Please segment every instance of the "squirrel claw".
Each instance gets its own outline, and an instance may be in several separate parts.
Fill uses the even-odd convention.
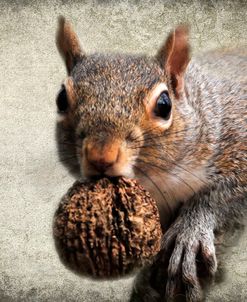
[[[167,301],[174,300],[180,293],[186,295],[186,301],[195,302],[202,300],[202,291],[199,279],[200,269],[204,268],[202,272],[208,276],[213,276],[217,268],[217,263],[215,254],[214,235],[210,228],[202,228],[201,226],[197,230],[196,223],[193,227],[186,225],[187,218],[186,220],[178,220],[168,231],[164,236],[162,247],[164,247],[161,257],[167,257],[167,255],[171,249],[173,247],[168,265],[167,273],[166,292],[166,297]]]
[[[140,273],[137,279],[134,287],[134,291],[139,297],[140,301],[145,302],[178,301],[176,300],[191,302],[197,302],[201,301],[203,297],[202,292],[202,277],[206,277],[213,276],[217,268],[217,262],[215,254],[214,237],[213,231],[210,227],[191,223],[191,219],[180,217],[169,229],[163,237],[162,248],[152,264],[144,268]]]

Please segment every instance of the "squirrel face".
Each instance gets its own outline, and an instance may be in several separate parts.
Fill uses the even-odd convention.
[[[163,83],[165,79],[161,69],[157,63],[147,58],[128,56],[111,56],[94,55],[83,58],[74,68],[60,93],[60,105],[61,109],[70,111],[71,117],[75,131],[75,137],[77,141],[79,157],[83,173],[87,177],[104,173],[109,176],[118,176],[123,175],[129,177],[133,176],[133,165],[139,153],[139,147],[143,145],[143,131],[152,125],[163,131],[171,125],[172,117],[172,108],[171,101],[168,95],[168,87]]]
[[[78,147],[77,151],[83,174],[88,177],[104,174],[110,176],[122,176],[133,177],[138,171],[142,171],[139,162],[146,163],[141,158],[148,160],[148,153],[159,155],[163,153],[162,148],[173,148],[170,153],[175,155],[177,151],[175,144],[169,144],[169,140],[174,141],[174,133],[183,127],[182,117],[178,119],[179,113],[177,102],[183,93],[183,74],[189,61],[187,37],[187,28],[179,27],[171,34],[154,59],[143,56],[123,55],[102,55],[98,54],[86,55],[80,46],[78,39],[68,22],[61,17],[57,37],[57,45],[60,52],[65,59],[68,75],[58,96],[57,102],[59,110],[65,112],[65,119],[74,130],[76,142]],[[165,142],[159,138],[164,137],[165,132],[167,137]]]

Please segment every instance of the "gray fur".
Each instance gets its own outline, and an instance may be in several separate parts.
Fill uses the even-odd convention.
[[[153,182],[150,174],[157,176],[161,174],[159,184],[154,187],[161,197],[160,210],[162,223],[165,231],[162,241],[162,247],[153,264],[145,268],[137,278],[134,286],[133,295],[139,297],[139,301],[148,302],[173,300],[182,295],[188,302],[197,302],[203,298],[199,273],[201,265],[206,275],[213,276],[217,269],[217,263],[214,242],[217,233],[228,228],[245,215],[247,206],[247,57],[246,51],[239,56],[237,50],[208,54],[199,60],[194,60],[189,64],[185,77],[185,92],[178,98],[173,97],[174,88],[170,77],[165,73],[157,59],[144,56],[122,55],[83,55],[75,63],[70,75],[73,80],[76,97],[76,107],[67,114],[73,121],[73,131],[78,134],[83,131],[86,136],[103,145],[110,137],[119,138],[126,142],[128,133],[139,127],[143,134],[127,144],[128,151],[135,148],[137,175],[138,169]],[[173,123],[162,135],[153,128],[141,128],[145,119],[145,108],[143,100],[153,86],[166,81],[173,104]],[[222,77],[210,76],[204,71],[208,68],[222,69]],[[168,178],[177,180],[178,185],[173,182],[167,186]],[[184,196],[178,198],[177,190],[185,191]],[[196,174],[200,169],[202,178]],[[162,215],[163,205],[167,211]]]

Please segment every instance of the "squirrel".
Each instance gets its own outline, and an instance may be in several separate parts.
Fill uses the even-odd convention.
[[[190,59],[189,30],[188,25],[179,25],[170,33],[155,56],[124,54],[86,54],[81,46],[78,38],[71,25],[64,17],[60,17],[56,38],[57,47],[65,62],[68,76],[63,83],[56,100],[58,109],[62,116],[64,125],[73,132],[74,143],[82,177],[89,178],[105,175],[111,177],[121,176],[137,178],[153,195],[157,203],[164,231],[161,250],[150,268],[146,283],[134,285],[134,292],[138,293],[142,301],[153,301],[174,300],[181,292],[187,301],[194,302],[203,300],[202,284],[199,273],[201,264],[205,275],[214,276],[217,270],[216,248],[214,243],[216,234],[244,216],[247,206],[247,73],[246,54],[243,55],[239,66],[234,52],[203,56],[204,66]],[[233,80],[235,76],[237,81],[230,82],[225,79],[206,75],[205,68],[213,68],[217,64],[235,72],[231,76]]]

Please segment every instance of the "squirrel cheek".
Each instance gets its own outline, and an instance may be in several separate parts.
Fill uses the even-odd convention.
[[[78,151],[77,153],[80,166],[81,173],[83,177],[87,177],[95,175],[94,174],[92,170],[91,172],[91,168],[86,158],[85,153],[85,144],[81,144],[83,145],[80,147],[78,147]]]

